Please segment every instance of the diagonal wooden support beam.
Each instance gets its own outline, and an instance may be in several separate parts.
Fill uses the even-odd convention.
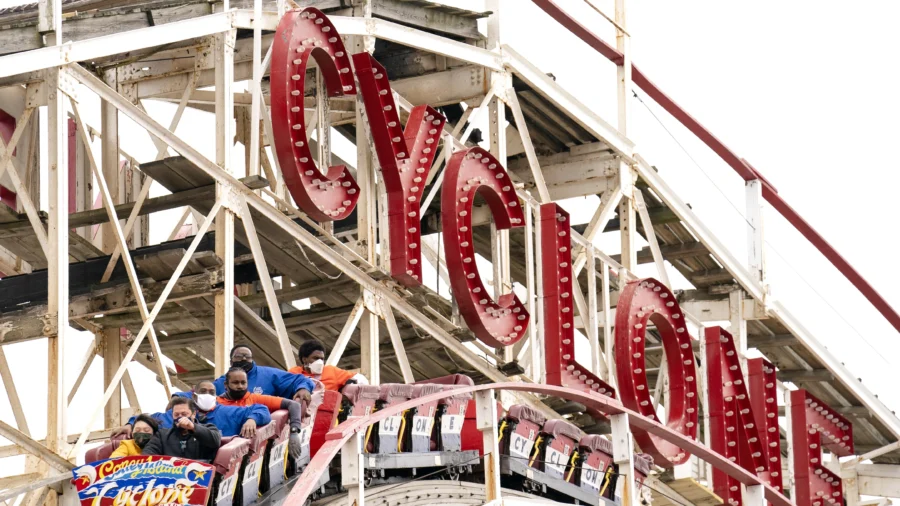
[[[64,472],[69,471],[74,465],[45,447],[40,443],[34,440],[20,431],[0,420],[0,435],[26,450],[30,453],[40,458],[52,467]]]
[[[21,116],[17,121],[17,125],[8,146],[0,136],[0,149],[4,152],[0,166],[0,178],[4,173],[8,173],[17,194],[17,199],[22,203],[29,221],[45,255],[48,255],[48,238],[47,233],[41,220],[36,207],[32,201],[26,188],[12,164],[11,156],[35,108],[26,108]]]
[[[97,165],[90,148],[90,140],[84,124],[81,119],[77,104],[74,100],[70,99],[72,108],[76,121],[76,127],[81,136],[83,141],[88,148],[85,152],[99,188],[104,206],[107,210],[111,226],[114,232],[119,248],[122,252],[125,267],[142,319],[146,322],[149,316],[149,312],[131,255],[115,209],[115,206],[104,176]],[[171,396],[171,383],[165,366],[162,359],[163,355],[161,351],[155,331],[151,325],[149,332],[149,339],[154,354],[157,358],[157,372],[162,379],[167,398]]]
[[[153,181],[149,176],[145,176],[141,189],[124,227],[124,235],[127,240],[130,236],[136,223],[142,207],[148,197]],[[169,130],[174,132],[178,125],[193,90],[199,79],[199,70],[195,70],[191,77],[170,123]],[[112,254],[106,269],[101,279],[101,283],[107,282],[110,278],[121,254],[121,248],[117,245]],[[157,146],[158,150],[155,160],[160,160],[166,156],[168,147],[164,142],[160,141],[155,137],[152,137]],[[90,145],[86,144],[87,149],[90,150]]]
[[[265,294],[272,320],[277,334],[279,346],[287,369],[294,367],[296,363],[282,315],[280,305],[277,299],[265,258],[259,242],[256,228],[251,215],[250,210],[245,199],[241,199],[241,218],[251,250],[263,290]]]
[[[17,427],[27,436],[31,435],[18,393],[17,389],[15,385],[3,347],[0,347],[0,374],[15,418]]]
[[[400,367],[404,382],[408,384],[414,383],[415,379],[403,343],[402,338],[395,319],[392,308],[389,302],[382,298],[381,301],[381,311],[390,337],[397,361]]]
[[[652,253],[653,259],[658,271],[659,279],[668,287],[672,288],[666,271],[664,261],[649,214],[647,207],[643,198],[641,191],[636,189],[634,193],[634,201],[645,233],[645,237],[648,242]]]
[[[538,160],[518,98],[514,89],[509,88],[502,98],[510,108],[513,114],[517,130],[521,138],[529,165],[531,170],[541,203],[547,203],[552,201],[551,197],[542,173]]]
[[[606,199],[596,210],[582,236],[589,242],[593,242],[597,235],[603,231],[608,223],[622,198],[624,194],[621,188],[618,186],[607,195],[603,195]],[[580,273],[586,262],[586,254],[584,248],[580,246],[573,249],[576,258],[573,264],[573,277],[577,277]]]
[[[210,226],[216,214],[222,206],[221,201],[217,200],[201,225],[200,229],[167,283],[148,318],[135,338],[117,371],[111,379],[103,397],[75,445],[71,449],[69,455],[72,459],[79,453],[85,442],[92,426],[104,409],[125,372],[129,364],[137,352],[141,343],[148,332],[153,322],[165,304],[168,297]]]
[[[336,366],[339,362],[353,334],[357,327],[365,309],[364,306],[364,298],[360,296],[350,313],[347,321],[341,331],[327,359],[326,364]]]

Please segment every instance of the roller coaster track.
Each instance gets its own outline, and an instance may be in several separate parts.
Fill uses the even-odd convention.
[[[697,441],[686,437],[664,425],[624,407],[619,401],[600,395],[558,386],[518,383],[496,383],[459,388],[428,395],[397,404],[364,417],[350,419],[337,426],[326,435],[326,441],[310,462],[284,502],[284,506],[303,506],[317,487],[320,478],[346,442],[368,427],[385,419],[402,413],[407,410],[448,396],[490,391],[503,391],[526,392],[557,397],[583,404],[589,409],[594,409],[610,415],[627,414],[631,427],[642,429],[695,455],[746,486],[763,485],[765,499],[774,506],[792,506],[792,502],[758,477]]]

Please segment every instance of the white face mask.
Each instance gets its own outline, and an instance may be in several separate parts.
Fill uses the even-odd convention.
[[[199,409],[203,411],[209,411],[215,407],[216,403],[216,396],[209,394],[197,394],[195,402]]]
[[[324,367],[324,362],[321,358],[308,365],[310,372],[319,376],[322,372]]]

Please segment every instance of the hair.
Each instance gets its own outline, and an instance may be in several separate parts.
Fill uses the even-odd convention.
[[[316,351],[320,351],[325,352],[325,348],[323,344],[319,341],[315,339],[310,339],[305,341],[299,346],[298,351],[298,358],[302,359],[309,356]]]
[[[236,344],[238,345],[234,345],[229,354],[229,357],[232,357],[237,349],[244,348],[251,352],[252,353],[253,351],[251,347],[245,344]]]
[[[243,368],[237,367],[231,367],[225,374],[225,384],[226,382],[226,385],[230,378],[231,374],[238,372],[240,372],[246,374],[246,372]]]
[[[205,380],[198,381],[194,386],[193,390],[196,391],[201,384],[206,383],[213,384],[211,385],[215,386],[215,384],[213,380],[209,379],[203,379]]]
[[[157,434],[159,427],[158,421],[146,414],[139,414],[136,418],[134,423],[143,422],[147,424],[151,429],[153,434]]]
[[[176,406],[181,405],[188,405],[189,409],[190,409],[191,413],[196,413],[197,409],[196,405],[193,400],[188,398],[182,397],[173,397],[170,403],[171,407],[170,409]]]

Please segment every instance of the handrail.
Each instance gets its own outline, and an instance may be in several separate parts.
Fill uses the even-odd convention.
[[[845,277],[885,318],[900,333],[900,315],[882,296],[833,246],[792,208],[778,193],[776,188],[757,170],[748,162],[739,156],[659,88],[632,62],[632,81],[703,142],[746,181],[760,180],[762,184],[762,195],[782,216],[831,262]],[[588,45],[613,63],[621,65],[625,56],[563,10],[552,0],[532,0],[536,5]]]
[[[794,506],[792,502],[759,477],[695,440],[687,437],[652,419],[644,416],[623,406],[618,400],[598,394],[569,388],[549,385],[520,383],[496,383],[491,384],[461,387],[424,396],[406,401],[375,412],[368,416],[348,419],[327,433],[325,437],[326,441],[309,463],[295,486],[283,502],[284,506],[301,506],[318,486],[319,478],[328,468],[330,463],[347,441],[368,427],[411,408],[439,400],[448,396],[494,390],[518,391],[554,396],[585,405],[589,409],[593,409],[609,414],[627,414],[631,426],[645,430],[696,455],[731,477],[746,485],[763,485],[765,498],[774,506]]]

